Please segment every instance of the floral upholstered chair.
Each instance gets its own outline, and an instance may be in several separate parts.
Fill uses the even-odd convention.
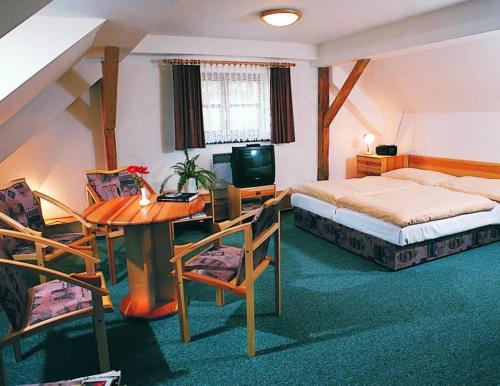
[[[140,195],[140,189],[136,187],[133,177],[133,174],[128,171],[126,166],[115,170],[90,170],[85,172],[87,180],[86,187],[87,197],[87,201],[89,205],[116,198],[131,196]],[[119,228],[105,225],[95,227],[96,232],[105,235],[107,247],[109,271],[112,283],[116,285],[117,279],[113,243],[118,238],[123,237],[124,233],[123,228]],[[151,186],[145,181],[143,181],[145,187],[151,195],[155,193]]]
[[[217,288],[217,301],[218,305],[224,305],[224,290],[246,299],[248,356],[255,356],[254,283],[269,265],[273,265],[275,274],[275,302],[276,314],[280,316],[281,310],[280,246],[280,208],[283,199],[291,192],[287,189],[278,196],[265,202],[260,209],[250,212],[230,221],[219,224],[220,231],[198,242],[187,245],[170,260],[175,266],[177,293],[182,341],[189,342],[190,335],[187,306],[184,287],[184,280],[196,281]],[[238,232],[243,232],[244,239],[243,246],[239,248],[222,244],[222,239],[227,236]],[[272,235],[274,239],[274,253],[272,258],[267,255],[268,247]],[[202,251],[184,262],[183,258],[202,248]],[[251,222],[241,223],[245,220],[253,218]]]
[[[109,358],[104,317],[104,312],[112,311],[112,304],[102,273],[66,274],[47,268],[12,260],[12,246],[16,244],[15,240],[21,240],[37,244],[41,243],[56,250],[60,250],[80,257],[90,264],[94,264],[99,261],[92,256],[52,240],[22,232],[0,229],[0,304],[10,323],[8,334],[0,338],[0,384],[6,384],[2,364],[2,349],[7,346],[13,345],[16,361],[20,361],[22,357],[20,341],[25,337],[40,332],[60,323],[67,322],[86,317],[92,317],[97,342],[99,366],[102,372],[110,370]],[[27,287],[21,275],[22,271],[30,272],[45,276],[55,280],[49,281],[31,288]]]
[[[24,179],[19,179],[10,182],[0,187],[0,229],[13,229],[26,234],[45,237],[79,250],[98,256],[95,241],[95,235],[91,232],[92,226],[83,219],[81,215],[64,204],[40,192],[32,191]],[[66,254],[64,250],[48,246],[42,243],[19,240],[13,240],[12,253],[14,259],[19,261],[32,260],[36,261],[38,265],[43,266]],[[42,214],[41,200],[45,200],[66,212],[74,222],[66,224],[59,224],[47,225]],[[94,266],[88,265],[86,270],[91,273]],[[41,274],[41,282],[45,280]]]

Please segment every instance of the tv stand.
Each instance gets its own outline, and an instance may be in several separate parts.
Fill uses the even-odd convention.
[[[256,209],[265,201],[276,196],[276,184],[241,188],[235,187],[234,185],[228,184],[227,188],[228,192],[228,200],[229,218],[233,219],[238,217],[242,214],[251,210]]]

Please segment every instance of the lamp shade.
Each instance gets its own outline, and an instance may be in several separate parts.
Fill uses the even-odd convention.
[[[375,136],[373,134],[369,133],[366,133],[364,137],[364,142],[367,146],[368,145],[372,144],[375,140]]]
[[[261,12],[260,18],[265,22],[270,25],[279,27],[288,26],[294,23],[302,17],[302,13],[296,10],[290,9],[276,9],[274,10],[269,10]]]

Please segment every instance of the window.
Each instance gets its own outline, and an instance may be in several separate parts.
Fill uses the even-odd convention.
[[[260,141],[271,140],[269,88],[269,68],[260,66],[215,64],[202,64],[200,69],[201,75],[202,102],[205,138],[207,144],[237,142]]]

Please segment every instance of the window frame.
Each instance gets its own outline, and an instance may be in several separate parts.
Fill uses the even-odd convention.
[[[206,145],[257,142],[271,142],[271,135],[270,92],[270,73],[269,68],[255,69],[256,66],[228,65],[219,66],[219,68],[210,70],[209,65],[205,66],[203,64],[200,68],[201,76],[202,100],[202,106],[205,134]],[[206,109],[218,109],[220,113],[219,121],[222,126],[217,130],[219,136],[229,135],[231,132],[231,113],[232,109],[245,107],[254,109],[261,126],[260,128],[250,129],[248,133],[256,132],[255,138],[246,137],[240,133],[240,139],[233,138],[226,140],[216,140],[207,138]],[[258,91],[254,102],[250,102],[244,101],[236,103],[231,101],[231,82],[258,83],[257,88]],[[207,86],[203,86],[205,82],[219,82],[219,103],[212,103],[203,98]],[[236,132],[244,132],[245,128],[233,130]],[[236,79],[240,77],[248,79]]]

